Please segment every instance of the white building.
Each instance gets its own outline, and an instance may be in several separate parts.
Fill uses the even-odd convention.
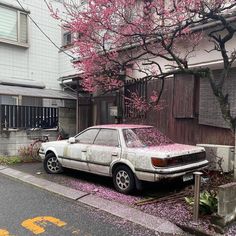
[[[0,0],[0,86],[0,94],[7,94],[7,87],[3,86],[15,84],[19,86],[35,88],[47,90],[49,98],[50,96],[50,90],[61,90],[61,88],[58,82],[58,78],[61,77],[61,73],[69,69],[74,70],[70,63],[70,57],[62,53],[55,45],[61,47],[63,39],[61,28],[58,22],[51,17],[48,8],[43,0],[34,1],[32,0]],[[10,98],[2,95],[1,98],[0,103],[16,104],[37,105],[38,103],[31,99],[24,100],[24,89],[22,89],[22,94],[14,94],[23,96],[22,102],[20,97],[15,96]],[[67,94],[63,97],[60,92],[57,96],[55,91],[51,91],[54,92],[56,98],[67,98]],[[38,92],[44,94],[44,92],[40,90],[32,90],[32,95]],[[55,5],[61,6],[62,5],[56,1],[51,2]],[[50,38],[52,42],[43,34],[44,33]],[[59,60],[63,56],[63,63]],[[67,66],[62,64],[67,61]]]
[[[61,76],[75,73],[70,61],[71,58],[60,50],[64,39],[61,28],[58,21],[54,19],[50,16],[50,12],[46,4],[43,0],[0,0],[0,105],[44,106],[51,107],[66,106],[65,100],[75,100],[75,96],[64,91],[58,80]],[[62,6],[61,1],[50,1],[54,7],[59,8]],[[4,115],[2,111],[2,120]]]
[[[76,73],[71,63],[71,57],[63,53],[62,46],[70,39],[63,33],[58,21],[51,16],[45,1],[41,0],[0,0],[0,155],[16,155],[17,151],[23,145],[27,145],[32,142],[32,132],[29,133],[29,128],[54,128],[60,125],[67,133],[74,134],[75,130],[75,116],[76,94],[62,85],[59,78]],[[62,8],[62,1],[48,1],[56,8]],[[55,129],[49,136],[56,136]],[[41,130],[37,136],[41,135]]]

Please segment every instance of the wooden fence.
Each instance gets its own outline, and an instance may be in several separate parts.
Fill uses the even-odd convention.
[[[200,81],[198,78],[187,77],[184,75],[177,78],[167,78],[165,81],[164,90],[161,97],[162,109],[155,111],[151,111],[146,114],[146,116],[141,116],[131,117],[129,109],[125,109],[124,116],[124,123],[139,123],[153,125],[172,139],[177,142],[189,144],[204,143],[234,145],[234,136],[229,129],[200,124],[199,119]],[[161,81],[157,80],[152,80],[147,82],[147,84],[140,84],[138,90],[135,83],[125,87],[132,91],[138,91],[138,94],[142,96],[144,95],[148,98],[150,97],[153,91],[159,92],[161,87]],[[130,95],[126,93],[126,97]]]
[[[129,99],[133,100],[134,98],[133,96],[137,95],[141,98],[145,100],[147,99],[147,90],[148,80],[146,79],[142,80],[134,79],[135,80],[126,81],[124,91],[124,101],[123,118],[145,118],[146,116],[147,115],[143,112],[138,111],[129,100]]]
[[[22,129],[29,128],[52,128],[57,127],[58,123],[58,108],[52,107],[40,107],[28,106],[6,105],[0,105],[0,118],[1,130],[3,129],[7,129],[11,128],[15,129],[18,128]]]

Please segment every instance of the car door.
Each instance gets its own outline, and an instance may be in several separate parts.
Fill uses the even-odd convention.
[[[75,137],[75,143],[70,143],[64,148],[62,163],[63,161],[63,166],[70,168],[75,169],[86,171],[90,170],[89,169],[87,161],[87,154],[88,148],[94,141],[99,131],[99,129],[98,129],[92,128],[94,129],[89,129],[79,134]]]
[[[118,130],[114,129],[110,129],[102,128],[99,132],[94,141],[93,145],[89,146],[88,149],[88,162],[89,168],[91,172],[100,174],[109,176],[110,165],[113,160],[120,159],[121,153],[121,149]]]

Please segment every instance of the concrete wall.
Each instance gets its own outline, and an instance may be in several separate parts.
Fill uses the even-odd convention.
[[[34,138],[41,137],[42,135],[46,135],[49,134],[49,140],[51,141],[56,140],[57,134],[58,132],[55,130],[33,130],[35,131],[29,130],[9,130],[7,131],[2,131],[2,133],[0,133],[0,156],[14,156],[18,155],[18,151],[20,147],[27,146],[33,143]]]

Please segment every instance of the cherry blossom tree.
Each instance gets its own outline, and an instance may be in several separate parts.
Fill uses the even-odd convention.
[[[47,4],[53,16],[61,21],[62,26],[75,34],[73,52],[79,58],[73,62],[78,70],[84,74],[82,83],[84,90],[93,93],[97,91],[109,91],[122,88],[125,80],[136,78],[143,79],[159,79],[162,83],[160,93],[155,92],[149,99],[139,98],[134,93],[129,99],[133,99],[139,109],[149,109],[151,105],[156,106],[160,100],[164,85],[165,78],[172,75],[181,74],[190,74],[195,76],[208,78],[213,92],[219,103],[223,117],[234,133],[236,126],[236,117],[232,117],[228,96],[222,89],[236,58],[236,50],[229,47],[230,43],[235,38],[236,26],[232,23],[235,19],[235,0],[88,0],[82,5],[72,0],[64,5],[65,11],[61,12]],[[194,68],[190,66],[193,57],[198,55],[199,46],[203,40],[208,40],[212,46],[207,52],[221,58],[223,62],[223,67],[219,79],[215,78],[211,69],[207,67]]]

